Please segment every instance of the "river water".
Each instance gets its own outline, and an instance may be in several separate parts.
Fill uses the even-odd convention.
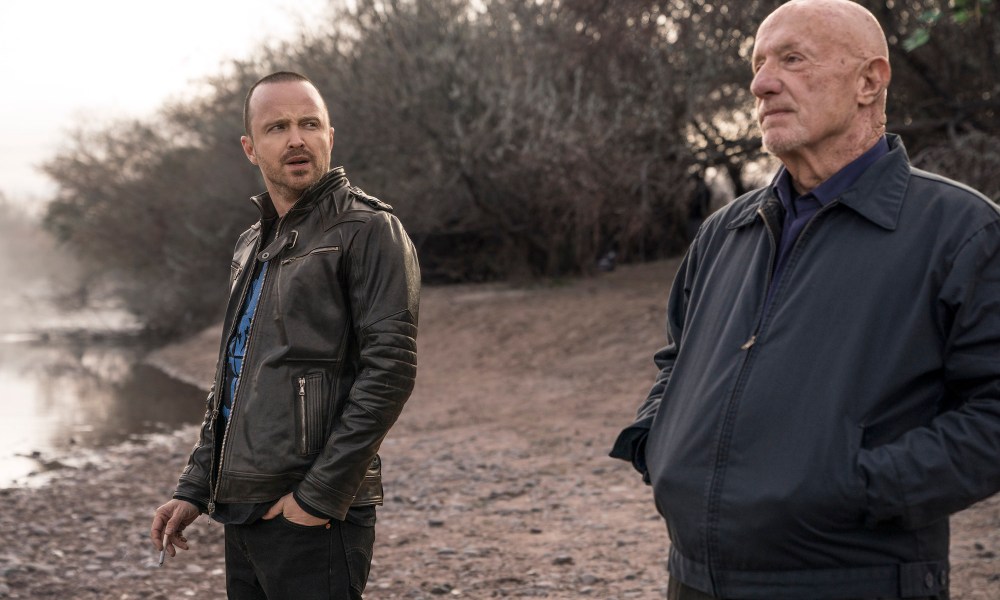
[[[169,377],[159,370],[141,362],[142,349],[133,345],[106,343],[75,343],[41,344],[0,338],[0,488],[44,480],[44,473],[65,464],[73,465],[75,460],[91,451],[150,433],[171,431],[185,424],[199,422],[204,414],[205,393],[197,388]]]

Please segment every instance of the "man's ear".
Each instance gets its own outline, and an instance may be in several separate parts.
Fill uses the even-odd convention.
[[[867,106],[882,98],[888,87],[891,77],[891,69],[888,61],[885,57],[878,56],[867,59],[863,64],[859,74],[858,101],[859,105]]]
[[[256,158],[252,140],[249,136],[243,135],[240,140],[245,154],[250,162],[255,165],[258,165],[258,162]]]
[[[334,143],[334,135],[335,131],[333,127],[331,125],[329,133],[330,137],[330,146],[332,150]]]

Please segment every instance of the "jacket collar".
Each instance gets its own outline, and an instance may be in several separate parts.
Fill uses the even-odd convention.
[[[896,230],[911,171],[908,157],[900,137],[894,134],[886,134],[890,151],[869,168],[847,189],[836,200],[876,225],[890,231]],[[745,204],[728,223],[727,228],[734,229],[746,226],[759,218],[758,210],[768,201],[778,201],[772,185],[753,192],[757,196]]]
[[[896,229],[901,211],[911,172],[909,160],[899,135],[890,134],[886,136],[891,150],[861,175],[853,185],[841,194],[840,202],[878,226],[891,231]]]
[[[329,195],[333,195],[335,202],[339,204],[347,194],[349,185],[344,167],[340,166],[330,170],[314,184],[305,190],[289,211],[289,213],[309,210],[314,205],[321,199]],[[251,197],[251,201],[257,208],[261,216],[261,221],[269,221],[277,218],[277,213],[267,191],[256,196]]]

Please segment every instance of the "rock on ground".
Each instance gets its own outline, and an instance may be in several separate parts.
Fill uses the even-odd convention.
[[[596,278],[528,287],[485,285],[425,289],[422,305],[418,380],[415,393],[382,448],[387,504],[379,510],[375,556],[366,596],[369,600],[459,598],[651,599],[664,597],[667,533],[653,506],[649,490],[627,464],[606,457],[618,429],[627,424],[656,373],[649,357],[663,342],[664,303],[676,260],[622,268]],[[43,488],[0,490],[5,510],[0,513],[0,598],[105,599],[224,598],[221,528],[203,517],[187,530],[192,548],[158,568],[147,535],[153,509],[168,498],[197,433],[194,426],[109,449],[79,469],[61,471]],[[958,600],[1000,600],[1000,497],[995,497],[953,517],[953,599]],[[190,381],[210,382],[219,333],[217,328],[150,357]]]

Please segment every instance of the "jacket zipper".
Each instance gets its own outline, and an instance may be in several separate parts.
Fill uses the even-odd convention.
[[[770,249],[766,284],[764,290],[764,298],[761,305],[762,306],[761,313],[758,317],[752,335],[739,349],[743,351],[747,351],[755,345],[759,333],[765,317],[764,313],[768,307],[767,304],[767,298],[770,288],[773,284],[775,255],[777,250],[777,244],[772,224],[762,207],[758,207],[757,212],[765,224],[765,228],[768,235]]]
[[[765,289],[765,306],[768,292],[772,283],[774,264],[774,253],[776,250],[776,243],[771,224],[762,208],[758,207],[757,212],[767,225],[767,230],[771,244],[770,265],[768,271],[768,280]],[[839,203],[836,199],[819,209],[807,223],[794,242],[791,252],[793,255],[800,243],[800,241],[811,228],[813,224],[820,216]],[[755,345],[761,328],[766,315],[762,311],[752,335],[740,348],[742,350],[748,350]],[[777,282],[778,286],[782,282]]]
[[[777,298],[772,299],[771,305],[766,302],[771,285],[781,285],[781,281],[773,283],[775,254],[778,248],[772,224],[762,207],[758,207],[757,212],[764,222],[770,245],[768,274],[761,311],[751,337],[740,346],[740,350],[745,352],[732,395],[727,405],[717,448],[713,477],[709,489],[709,497],[706,518],[706,563],[714,594],[718,595],[715,561],[718,555],[717,535],[713,530],[713,521],[717,522],[718,504],[721,500],[721,491],[722,477],[728,457],[728,443],[735,420],[737,402],[749,368],[751,352],[757,341],[767,317],[767,313],[772,307]],[[820,216],[838,203],[833,201],[820,209],[807,223],[796,239],[790,252],[789,262],[793,256],[807,233]]]
[[[299,391],[299,407],[300,415],[299,422],[301,423],[300,442],[300,451],[305,451],[308,449],[307,444],[307,402],[305,386],[307,379],[303,376],[298,377]]]
[[[744,353],[734,389],[724,412],[722,428],[717,445],[712,479],[709,487],[706,514],[705,540],[706,548],[706,565],[713,590],[713,595],[718,595],[715,558],[718,554],[716,539],[713,529],[721,496],[721,482],[728,453],[728,440],[735,418],[735,409],[741,386],[748,368],[750,351],[755,344],[764,318],[764,308],[769,288],[772,282],[777,243],[770,223],[763,209],[758,207],[757,211],[764,222],[769,242],[769,257],[767,278],[761,312],[754,327],[753,334],[740,348]]]
[[[215,481],[212,487],[208,508],[208,515],[214,514],[221,477],[230,426],[236,415],[237,399],[244,379],[241,372],[241,376],[233,393],[230,415],[226,422],[216,470],[214,463],[211,473],[215,474]],[[251,321],[250,330],[244,355],[243,365],[249,364],[247,360],[251,355],[254,328],[253,323],[256,319],[256,312],[260,307],[260,299],[264,299],[264,293],[268,279],[268,273],[265,271],[261,285],[261,291],[254,317]],[[251,282],[249,280],[243,290],[237,312],[242,311]],[[226,338],[226,346],[228,352],[228,344],[238,320],[234,319]],[[260,236],[254,250],[251,260],[255,260],[264,236]],[[222,400],[220,396],[216,403],[216,407],[213,413],[213,423],[218,417],[219,410],[218,405]],[[275,225],[275,240],[279,236],[283,218]]]

